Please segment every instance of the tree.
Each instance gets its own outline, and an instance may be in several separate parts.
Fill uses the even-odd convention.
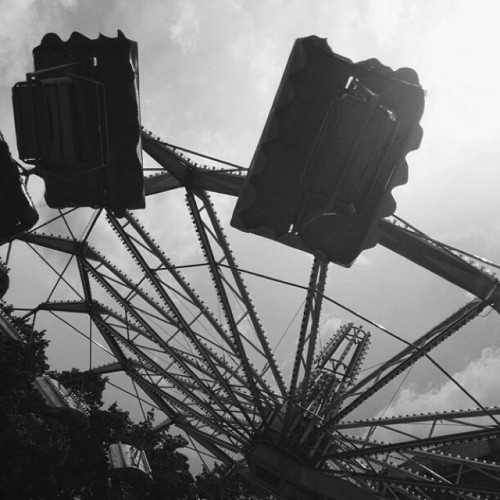
[[[165,430],[156,430],[153,425],[154,417],[153,412],[149,412],[146,420],[140,423],[130,425],[124,439],[132,445],[145,451],[152,469],[154,481],[149,488],[152,500],[179,500],[184,499],[188,500],[196,498],[194,480],[189,470],[189,465],[187,457],[178,451],[189,443],[180,435],[174,436],[170,434]]]
[[[90,411],[95,411],[101,408],[103,404],[103,393],[108,379],[91,371],[82,371],[76,368],[59,372],[55,371],[48,372],[49,376],[54,377],[81,400],[84,401]]]
[[[61,473],[62,466],[68,461],[70,448],[70,425],[60,421],[59,417],[49,415],[43,400],[33,386],[34,378],[43,374],[48,367],[46,362],[45,349],[48,343],[45,339],[43,332],[38,332],[22,320],[11,316],[12,308],[3,305],[2,310],[7,320],[16,325],[19,331],[19,340],[13,340],[5,335],[1,337],[0,360],[0,447],[0,491],[3,499],[45,498],[57,498],[60,484],[65,491],[67,482],[73,478]]]
[[[188,443],[180,436],[173,436],[164,431],[156,431],[153,427],[154,414],[150,412],[145,422],[133,423],[128,413],[114,403],[108,409],[103,409],[103,395],[106,379],[94,373],[74,368],[68,371],[49,371],[45,351],[48,344],[43,332],[36,331],[22,319],[12,316],[12,307],[0,306],[7,319],[18,327],[20,341],[3,338],[0,347],[0,467],[0,498],[5,499],[103,499],[109,496],[108,479],[110,474],[107,451],[110,444],[123,442],[145,451],[153,470],[154,482],[141,473],[135,474],[124,471],[114,474],[114,481],[124,486],[130,499],[148,498],[162,500],[195,498],[193,478],[189,471],[188,459],[178,450]],[[56,379],[87,405],[89,412],[88,420],[68,410],[55,411],[48,408],[33,385],[34,378],[45,374]]]
[[[154,412],[149,412],[145,421],[136,423],[131,420],[128,412],[121,410],[115,402],[107,409],[103,409],[103,395],[106,379],[92,372],[83,372],[74,368],[68,371],[50,373],[61,383],[87,404],[90,412],[88,430],[79,433],[83,439],[74,443],[79,453],[77,464],[88,472],[94,472],[90,476],[95,482],[101,468],[100,477],[106,477],[107,471],[102,470],[103,457],[110,444],[121,442],[145,451],[152,470],[154,482],[138,471],[115,471],[112,475],[113,482],[126,491],[129,498],[149,498],[153,500],[171,500],[194,499],[194,480],[190,472],[187,458],[177,450],[188,444],[182,436],[172,436],[164,430],[154,430]]]
[[[205,468],[195,481],[190,473],[188,459],[180,450],[189,443],[181,436],[175,436],[162,429],[155,429],[153,411],[149,412],[145,421],[136,423],[131,420],[130,415],[115,404],[103,409],[103,393],[107,379],[90,371],[82,371],[75,368],[61,372],[49,371],[45,350],[48,344],[43,332],[36,331],[25,321],[12,315],[12,307],[0,305],[0,313],[18,327],[20,340],[10,340],[0,334],[0,496],[1,500],[38,500],[51,499],[111,500],[116,492],[110,491],[108,477],[120,492],[116,498],[162,500],[236,500],[265,499],[266,495],[239,476],[228,474],[228,469],[217,464],[212,471]],[[84,418],[73,411],[49,409],[33,384],[34,378],[45,374],[56,379],[87,405],[89,412],[88,418]],[[110,473],[107,452],[110,444],[125,443],[145,451],[152,470],[152,480],[139,471],[122,470]]]
[[[202,500],[260,500],[272,498],[269,494],[252,484],[240,475],[233,472],[226,466],[215,464],[211,470],[204,466],[202,471],[196,478],[196,486],[198,497]]]

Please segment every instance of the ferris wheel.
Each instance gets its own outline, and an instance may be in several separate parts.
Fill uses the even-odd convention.
[[[218,460],[236,473],[245,475],[279,498],[340,500],[349,499],[472,499],[500,497],[500,407],[486,407],[433,358],[433,350],[488,309],[500,312],[500,287],[487,262],[432,239],[397,217],[387,216],[389,202],[370,209],[383,217],[375,223],[361,215],[353,227],[372,227],[353,245],[334,251],[314,224],[326,224],[322,215],[350,217],[363,211],[368,196],[344,180],[352,195],[331,200],[321,194],[321,176],[308,185],[308,195],[293,219],[285,220],[276,215],[279,208],[297,199],[289,191],[271,202],[255,180],[257,168],[249,170],[176,147],[144,130],[140,132],[143,151],[156,163],[144,180],[144,193],[148,202],[146,210],[140,210],[141,200],[133,200],[131,210],[117,202],[97,209],[68,207],[46,212],[34,228],[17,234],[3,248],[3,260],[21,274],[30,270],[33,251],[46,270],[39,290],[26,291],[28,301],[42,294],[45,298],[22,313],[47,329],[61,323],[77,339],[70,350],[89,360],[91,369],[120,382],[124,373],[130,381],[128,392],[142,408],[153,407],[166,418],[160,426],[174,426],[183,432],[202,460]],[[378,243],[469,293],[473,298],[412,341],[406,340],[326,295],[327,271],[332,261],[348,266],[363,249]],[[373,411],[372,401],[385,390],[391,390],[422,359],[431,363],[466,395],[470,402],[469,409],[446,408],[422,414],[388,415]],[[292,282],[239,266],[227,236],[230,229],[226,199],[238,199],[232,225],[312,255],[309,276],[304,283]],[[400,128],[370,86],[375,62],[362,63],[356,89],[342,88],[346,109],[358,109],[367,134],[383,133],[382,143],[391,148]],[[293,288],[302,298],[295,332],[288,334],[286,349],[278,351],[280,341],[261,320],[262,308],[247,282],[259,280],[259,288],[270,284]],[[400,347],[374,364],[369,360],[373,329],[395,338]],[[322,312],[331,305],[343,308],[352,319],[325,335],[321,330]],[[265,308],[284,309],[293,325],[292,314],[277,296]],[[328,151],[315,147],[309,171]],[[308,40],[298,49],[316,51],[318,40]],[[258,205],[257,215],[249,209],[261,195],[268,205]],[[352,154],[348,161],[362,167],[363,155]],[[398,79],[416,88],[407,70]],[[384,188],[398,184],[388,172]],[[50,200],[65,198],[53,187]],[[417,125],[414,142],[405,149],[414,149],[419,141]],[[343,114],[332,107],[331,122]],[[297,72],[297,59],[291,58],[290,71]],[[105,156],[96,145],[93,159]],[[286,228],[280,233],[273,224],[277,221]],[[64,178],[55,176],[58,186],[64,186]],[[324,136],[332,133],[326,126],[320,129]],[[58,42],[51,39],[46,43],[54,48]],[[102,99],[96,86],[96,103]]]

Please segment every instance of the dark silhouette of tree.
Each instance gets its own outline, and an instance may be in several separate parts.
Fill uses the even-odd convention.
[[[196,478],[196,488],[199,500],[258,500],[271,499],[272,497],[260,488],[250,483],[248,480],[232,471],[225,466],[217,464],[210,470],[205,466],[202,471]]]
[[[205,468],[195,481],[190,473],[188,459],[180,450],[188,444],[184,437],[171,435],[167,430],[154,428],[154,412],[149,412],[145,421],[138,423],[132,421],[128,412],[120,409],[116,403],[103,409],[103,393],[107,379],[93,372],[74,369],[60,372],[49,370],[45,350],[48,344],[43,332],[36,331],[25,321],[12,315],[12,307],[0,304],[0,309],[19,330],[19,340],[11,340],[0,331],[0,500],[12,500],[78,499],[85,500],[196,500],[245,500],[270,498],[241,477],[228,473],[227,468],[216,465],[213,470]],[[89,411],[88,417],[73,410],[49,408],[33,385],[34,378],[45,374],[56,379],[68,390],[86,404]],[[130,469],[111,471],[107,453],[110,445],[120,442],[144,450],[152,470],[152,478],[137,470]]]
[[[71,446],[71,423],[62,422],[58,416],[49,414],[42,398],[33,386],[34,378],[43,374],[47,369],[45,350],[47,343],[42,332],[35,331],[28,324],[17,318],[10,319],[19,328],[19,340],[14,340],[3,334],[0,338],[0,450],[0,496],[5,499],[44,498],[58,498],[58,491],[67,490],[72,479],[70,474],[62,473],[63,466],[69,461]],[[3,313],[10,318],[11,308],[3,306]]]
[[[86,405],[91,412],[101,409],[103,405],[103,394],[107,380],[107,378],[93,372],[89,371],[84,372],[76,368],[71,368],[73,369],[59,372],[55,371],[49,371],[48,375],[55,378],[80,399],[85,402]]]
[[[158,431],[153,428],[153,413],[149,414],[145,422],[133,423],[127,411],[122,410],[115,404],[103,410],[103,395],[106,379],[99,375],[74,369],[61,372],[49,371],[45,351],[48,344],[43,332],[38,332],[24,321],[11,315],[13,309],[3,304],[0,308],[18,328],[20,340],[10,340],[6,334],[0,336],[0,499],[101,499],[112,498],[108,478],[118,485],[121,492],[119,498],[142,499],[195,499],[194,480],[190,472],[187,458],[178,450],[188,443],[180,436],[173,436],[164,431]],[[45,374],[55,378],[88,406],[89,418],[70,410],[56,410],[48,408],[33,384],[34,378]],[[118,442],[126,443],[145,450],[154,474],[154,481],[140,472],[120,471],[110,475],[107,453],[109,445]]]
[[[88,428],[80,429],[79,438],[73,443],[79,455],[76,465],[87,473],[87,477],[82,477],[82,489],[91,481],[91,487],[85,488],[89,498],[99,498],[94,491],[96,487],[101,491],[105,488],[99,478],[105,478],[109,475],[106,460],[106,452],[110,444],[121,443],[128,444],[145,451],[153,473],[153,479],[138,471],[131,470],[115,471],[110,475],[115,491],[111,496],[118,498],[165,500],[195,499],[194,480],[189,470],[188,458],[177,450],[187,445],[186,440],[180,436],[173,436],[163,430],[153,429],[154,416],[153,412],[148,413],[145,421],[136,424],[131,420],[128,412],[120,409],[115,402],[107,409],[102,409],[103,391],[105,387],[105,378],[91,372],[83,372],[75,368],[69,371],[50,373],[68,389],[87,404],[90,411]]]
[[[138,424],[132,424],[129,428],[124,440],[136,447],[145,451],[153,473],[154,482],[150,485],[149,490],[152,499],[159,500],[196,499],[195,482],[189,470],[189,465],[187,457],[178,451],[189,443],[180,435],[174,436],[170,434],[165,430],[156,430],[153,425],[154,413],[149,412],[146,420]]]

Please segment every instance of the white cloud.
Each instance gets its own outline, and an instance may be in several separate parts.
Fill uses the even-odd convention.
[[[356,258],[355,265],[364,267],[369,266],[370,266],[373,264],[373,260],[366,255],[366,253],[362,253],[357,259]]]
[[[385,42],[393,38],[396,31],[397,31],[400,18],[403,9],[403,5],[400,1],[396,0],[381,2],[374,0],[370,0],[368,8],[373,26],[377,26],[375,32],[377,37],[380,42]]]
[[[435,412],[456,409],[476,408],[476,404],[455,384],[450,380],[438,386],[430,386],[423,392],[419,392],[415,386],[411,385],[401,390],[387,410],[379,413],[376,417],[406,415]],[[453,378],[478,400],[483,406],[496,406],[500,404],[500,397],[498,393],[498,375],[500,371],[500,348],[485,348],[480,357],[472,361],[461,371],[454,374]],[[374,437],[380,440],[389,440],[394,439],[394,433],[384,430],[379,430]],[[418,433],[422,426],[417,425],[411,428],[402,428],[405,432]]]
[[[423,48],[430,53],[432,49],[438,57],[429,58],[425,63],[424,70],[426,74],[425,83],[428,87],[427,111],[436,111],[433,115],[434,119],[425,123],[428,133],[437,136],[447,135],[464,140],[469,144],[476,142],[489,142],[498,136],[498,103],[494,100],[499,73],[497,65],[491,64],[492,58],[490,48],[497,46],[498,34],[496,23],[499,11],[499,2],[484,2],[477,4],[470,2],[461,2],[449,18],[425,39]]]
[[[439,236],[444,242],[469,252],[474,255],[478,255],[497,263],[500,259],[500,227],[495,218],[492,218],[481,225],[477,224],[470,224],[454,230],[445,232]],[[497,269],[492,270],[498,273]]]
[[[226,8],[232,11],[239,11],[241,10],[243,6],[244,0],[216,0],[215,4],[216,3],[218,3],[224,7],[222,8]]]
[[[266,43],[262,43],[262,38],[257,40],[253,40],[252,49],[250,52],[250,67],[256,75],[256,87],[263,97],[267,97],[273,95],[277,88],[277,84],[283,71],[285,62],[281,57],[281,55],[278,44],[274,40],[267,39]]]
[[[0,85],[12,85],[17,81],[21,81],[27,71],[31,70],[32,50],[40,41],[45,32],[55,30],[64,15],[64,10],[68,11],[73,9],[76,5],[76,0],[46,0],[43,4],[34,0],[0,0]]]
[[[33,12],[34,0],[22,0],[17,2],[11,2],[8,7],[3,4],[2,14],[0,18],[0,84],[5,84],[12,85],[15,81],[23,78],[31,59],[31,48],[24,37],[19,35],[19,26],[27,26],[29,30],[33,24],[34,17]]]
[[[185,0],[178,2],[179,10],[179,14],[177,19],[171,26],[169,30],[170,38],[172,41],[179,45],[183,54],[191,54],[197,51],[199,43],[200,19],[198,11],[194,3],[188,0]]]
[[[320,326],[320,336],[322,341],[326,342],[331,339],[333,335],[337,332],[342,323],[341,319],[334,316],[328,315],[323,315]]]

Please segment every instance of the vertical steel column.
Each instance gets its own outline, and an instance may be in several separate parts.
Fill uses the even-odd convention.
[[[309,387],[309,383],[313,359],[317,338],[319,328],[319,324],[328,264],[321,261],[315,257],[312,267],[300,331],[289,390],[287,399],[288,403],[284,420],[284,425],[281,434],[281,439],[286,440],[293,413],[293,408],[297,398],[297,387],[302,366],[304,370],[304,375],[301,387],[300,402],[305,404]],[[306,359],[304,360],[303,353],[307,349]]]

